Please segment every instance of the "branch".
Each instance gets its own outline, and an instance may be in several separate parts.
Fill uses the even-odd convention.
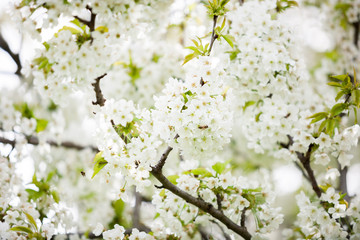
[[[224,230],[220,225],[219,223],[213,220],[209,220],[218,226],[222,232],[225,239],[226,240],[231,240],[231,238]]]
[[[353,43],[358,49],[359,45],[358,47],[359,34],[360,22],[358,21],[356,22],[355,22],[352,24],[354,28],[354,34]]]
[[[17,65],[17,69],[15,73],[15,74],[19,76],[21,75],[21,71],[22,67],[20,59],[19,54],[14,53],[10,48],[8,44],[3,37],[1,33],[0,34],[0,48],[1,48],[8,53],[13,60],[16,64]]]
[[[91,14],[90,19],[89,21],[83,19],[77,16],[74,16],[74,18],[75,18],[81,22],[82,23],[88,26],[90,30],[90,32],[96,31],[95,30],[95,25],[96,13],[95,15],[92,11],[92,8],[90,6],[86,6],[86,10],[87,9],[89,10]]]
[[[240,7],[241,6],[243,5],[245,0],[239,0]]]
[[[218,17],[217,15],[214,15],[213,20],[213,28],[212,32],[210,45],[209,50],[209,56],[212,49],[214,42],[218,37],[218,36],[219,35],[215,34],[215,30]]]
[[[247,208],[245,208],[242,210],[241,219],[240,226],[245,227],[245,219],[246,221],[245,217],[247,217],[245,215]]]
[[[152,230],[150,228],[140,222],[140,209],[142,202],[142,195],[135,191],[135,205],[133,211],[132,219],[132,223],[133,227],[139,229],[139,231],[143,231],[147,233],[148,233]]]
[[[173,149],[169,146],[162,156],[159,162],[156,166],[152,167],[151,174],[162,184],[162,188],[164,188],[170,191],[174,194],[178,196],[187,202],[197,207],[203,211],[209,214],[224,224],[228,228],[232,230],[236,233],[243,237],[244,239],[248,240],[252,239],[250,234],[245,227],[242,227],[236,224],[226,216],[225,217],[224,213],[217,209],[211,204],[206,202],[200,198],[197,198],[184,191],[173,184],[163,175],[162,170],[168,155],[171,151]]]
[[[348,194],[347,181],[347,177],[348,167],[346,166],[343,168],[342,169],[339,163],[339,168],[340,176],[339,181],[340,179],[339,185],[339,189],[342,193],[346,193],[345,197],[343,198],[348,202],[350,202],[351,199],[349,195]]]
[[[93,101],[92,103],[93,105],[97,105],[104,106],[106,100],[103,95],[100,86],[100,80],[108,74],[106,73],[96,78],[94,83],[92,83],[92,85],[94,88],[94,89],[96,96],[96,102]]]
[[[52,146],[57,147],[63,147],[69,149],[79,150],[80,151],[88,148],[95,152],[98,152],[98,148],[94,146],[88,145],[90,146],[85,146],[74,143],[69,141],[65,141],[60,143],[58,143],[52,140],[49,140],[45,142]],[[16,141],[17,140],[12,140],[2,137],[0,137],[0,143],[8,144],[12,146],[13,147],[15,147]],[[39,145],[39,139],[35,136],[30,136],[28,137],[27,138],[28,144],[35,145]]]
[[[50,240],[61,239],[67,240],[76,239],[80,238],[84,236],[88,239],[103,239],[103,237],[101,233],[99,236],[96,236],[92,233],[87,233],[89,234],[83,233],[67,233],[69,234],[65,234],[53,235]]]
[[[318,197],[320,198],[322,193],[322,191],[319,187],[315,178],[314,173],[310,165],[310,160],[312,147],[315,145],[311,144],[310,143],[307,153],[304,155],[303,153],[297,152],[296,153],[298,158],[302,164],[307,174],[313,189]]]
[[[302,167],[297,163],[294,164],[299,168],[302,173],[302,174],[308,181],[312,186],[313,189],[318,197],[320,198],[322,191],[319,187],[315,178],[314,173],[310,165],[310,160],[313,144],[311,144],[308,149],[307,153],[304,155],[303,153],[297,152],[296,153],[299,160],[304,168],[306,172],[306,174],[304,171]],[[280,146],[284,148],[289,149],[292,144],[294,143],[293,138],[289,135],[287,135],[289,141],[287,144],[283,143],[280,143]]]

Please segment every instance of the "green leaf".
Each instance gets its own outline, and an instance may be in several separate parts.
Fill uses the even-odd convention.
[[[187,171],[186,172],[186,173],[190,173],[196,176],[207,177],[212,177],[212,175],[209,171],[204,168],[196,168],[198,169],[194,169]]]
[[[48,120],[44,119],[36,119],[37,124],[36,127],[36,132],[38,133],[45,130],[47,126],[48,122]]]
[[[235,40],[233,36],[229,35],[221,35],[221,36],[233,49],[234,46],[233,41]]]
[[[351,94],[352,97],[355,105],[358,109],[360,106],[360,90],[358,89],[354,90],[353,90]]]
[[[327,117],[328,115],[328,113],[326,112],[321,112],[314,114],[311,116],[307,118],[313,118],[313,119],[310,124],[312,124],[321,120]]]
[[[342,84],[338,82],[328,82],[327,84],[331,86],[338,87],[342,87]]]
[[[339,104],[335,104],[330,111],[330,112],[332,116],[336,116],[338,115],[346,109],[347,109],[348,105],[345,103],[337,103]]]
[[[29,118],[27,119],[34,118],[34,115],[32,109],[31,110],[26,102],[19,104],[14,104],[14,109],[18,111],[22,114],[22,117]]]
[[[263,113],[261,112],[259,113],[255,116],[255,121],[258,122],[259,122],[261,114]]]
[[[177,181],[176,180],[180,177],[177,175],[171,175],[166,178],[172,183],[172,184],[177,185]]]
[[[92,176],[93,179],[99,172],[102,168],[106,166],[108,162],[102,157],[102,153],[104,152],[100,151],[102,152],[98,152],[95,156],[94,161],[95,164],[94,168],[94,172]]]
[[[320,124],[318,132],[319,132],[319,133],[323,131],[323,130],[326,126],[328,119],[325,120]]]
[[[160,213],[157,212],[153,220],[158,219],[156,218],[160,217]]]
[[[39,192],[32,189],[25,189],[25,190],[28,194],[29,195],[29,199],[31,199],[35,201],[43,195],[43,192]]]
[[[10,231],[21,232],[25,232],[29,234],[32,234],[33,233],[31,229],[27,227],[21,226],[15,226],[17,227],[13,227],[9,229]]]
[[[53,198],[56,203],[59,203],[60,200],[59,195],[57,191],[51,191],[51,194]]]
[[[335,101],[338,101],[345,93],[345,91],[341,90],[342,91],[338,92],[335,98]]]
[[[65,26],[59,30],[58,33],[62,31],[69,31],[73,34],[80,34],[84,32],[80,30],[72,27],[66,26]],[[55,34],[55,37],[59,36],[57,35],[59,34]]]
[[[335,119],[328,119],[326,126],[326,130],[325,134],[326,132],[329,136],[333,136],[334,134],[335,125],[336,125]]]
[[[38,228],[36,222],[33,217],[29,214],[27,212],[23,211],[23,212],[26,216],[31,225],[35,228],[33,229],[36,229],[37,232]]]
[[[115,211],[116,216],[121,218],[123,215],[123,214],[125,207],[125,202],[123,200],[119,199],[115,201],[112,204],[113,207]]]
[[[250,106],[255,104],[257,102],[253,101],[247,101],[243,107],[243,111],[244,111]]]
[[[219,162],[218,162],[212,166],[212,169],[218,174],[222,174],[226,168],[226,167],[229,162],[230,161],[227,161],[223,163]]]
[[[338,79],[336,80],[344,81],[348,78],[350,77],[346,74],[347,75],[341,75],[331,76],[331,78]]]
[[[183,64],[182,62],[182,66],[183,65],[185,64],[194,58],[198,56],[197,55],[193,53],[188,55],[185,57]]]
[[[95,31],[99,31],[101,33],[105,33],[109,31],[107,27],[105,26],[100,26],[96,28]]]
[[[47,42],[46,42],[41,43],[43,44],[47,52],[49,50],[50,46]]]

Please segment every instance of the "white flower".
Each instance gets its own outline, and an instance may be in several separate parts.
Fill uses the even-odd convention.
[[[103,232],[104,228],[102,224],[101,223],[97,223],[97,224],[94,230],[93,229],[93,234],[96,236],[98,236]]]
[[[323,153],[319,153],[315,154],[315,164],[324,165],[324,166],[328,164],[330,162],[330,158],[326,153],[322,152]]]
[[[122,240],[124,237],[125,228],[121,226],[117,224],[115,224],[114,229],[103,232],[103,236],[104,240]]]

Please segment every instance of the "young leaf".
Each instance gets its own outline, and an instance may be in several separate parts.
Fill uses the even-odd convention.
[[[348,105],[345,103],[337,103],[339,104],[335,104],[330,111],[330,112],[332,116],[336,116],[338,115],[346,109],[347,109]]]
[[[177,181],[176,180],[180,177],[177,175],[169,175],[171,176],[167,176],[167,178],[172,184],[177,185]]]
[[[47,126],[48,122],[48,120],[44,119],[36,119],[37,124],[36,127],[36,132],[38,133],[45,130]]]
[[[35,230],[39,230],[38,229],[36,222],[33,217],[29,214],[27,212],[23,211],[23,212],[26,216],[31,225],[33,226]]]
[[[331,86],[338,87],[342,87],[342,85],[338,82],[328,82],[327,84]]]
[[[29,234],[32,234],[33,233],[31,229],[27,227],[21,226],[15,226],[17,227],[13,227],[9,229],[10,231],[21,232],[25,232]]]
[[[185,57],[183,64],[182,62],[182,66],[183,65],[190,61],[191,60],[197,56],[193,53],[188,55]]]
[[[221,38],[222,36],[224,40],[233,48],[234,47],[233,40],[234,42],[234,37],[230,35],[221,35]]]
[[[212,166],[212,169],[218,174],[222,174],[226,168],[226,167],[229,162],[230,161],[227,161],[223,163],[219,162],[218,162]]]
[[[321,112],[314,114],[311,116],[307,118],[313,118],[313,119],[310,124],[317,122],[327,117],[328,115],[328,113],[326,112]]]
[[[102,152],[99,152],[95,155],[94,162],[95,163],[94,168],[94,172],[92,176],[93,179],[99,172],[102,168],[106,166],[108,162],[102,157],[102,153],[104,152],[100,151]]]
[[[342,91],[338,92],[335,98],[335,101],[338,101],[345,93],[345,91],[344,90],[340,90]]]
[[[348,78],[350,77],[346,74],[347,75],[341,75],[331,76],[331,78],[338,79],[336,80],[344,81]]]

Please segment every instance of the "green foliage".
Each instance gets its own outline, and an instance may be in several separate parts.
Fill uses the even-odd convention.
[[[25,102],[18,104],[14,104],[14,109],[20,112],[22,116],[22,117],[30,119],[33,118],[36,120],[36,128],[35,130],[37,133],[45,130],[47,126],[48,122],[48,120],[44,119],[36,118],[33,112],[33,111],[26,102]]]
[[[111,205],[114,211],[115,215],[111,222],[109,223],[109,227],[114,229],[114,225],[117,224],[118,224],[127,228],[131,227],[128,221],[124,212],[126,205],[124,201],[120,199],[117,200],[112,202]]]
[[[31,110],[30,108],[26,102],[24,102],[19,104],[14,104],[14,109],[20,112],[22,116],[22,117],[30,119],[31,118],[35,118],[32,108]]]
[[[11,231],[19,232],[23,232],[26,233],[31,234],[33,233],[31,229],[27,227],[21,226],[18,226],[10,228]]]
[[[335,101],[339,101],[344,95],[346,98],[344,102],[336,103],[332,108],[325,112],[321,112],[313,114],[308,118],[312,118],[311,124],[322,121],[320,125],[318,130],[318,134],[324,132],[329,135],[333,136],[336,128],[339,128],[341,117],[344,111],[347,111],[349,115],[351,109],[353,109],[355,116],[355,120],[357,123],[357,110],[360,106],[360,93],[359,84],[356,78],[356,73],[354,69],[354,77],[353,82],[348,74],[342,75],[333,76],[331,77],[334,81],[329,82],[328,85],[338,88],[340,88],[335,98]]]
[[[93,162],[95,163],[94,167],[94,171],[92,177],[93,178],[97,175],[102,168],[106,166],[108,162],[102,157],[103,152],[101,151],[96,154]]]
[[[195,169],[185,171],[182,173],[186,174],[190,174],[194,175],[194,176],[199,178],[212,177],[213,175],[205,168],[201,168],[203,167]]]
[[[135,137],[139,137],[139,132],[136,125],[137,122],[141,121],[141,119],[135,118],[134,118],[132,122],[127,122],[126,126],[122,126],[121,124],[117,125],[113,125],[113,127],[116,132],[119,136],[125,143],[126,144],[131,142],[131,139]]]
[[[171,176],[167,176],[167,178],[172,184],[177,185],[177,179],[180,177],[177,175],[169,175]]]
[[[205,56],[208,54],[209,50],[209,43],[208,43],[204,46],[202,42],[201,38],[197,37],[198,41],[197,41],[193,39],[191,41],[196,45],[194,46],[187,47],[185,48],[189,49],[193,51],[193,53],[189,54],[186,56],[182,65],[183,65],[194,58],[198,57],[199,56]]]
[[[226,170],[226,166],[229,164],[230,160],[227,161],[223,163],[219,162],[218,162],[213,165],[212,168],[216,173],[220,175],[221,174]]]
[[[287,9],[288,8],[295,6],[299,6],[297,2],[292,0],[277,0],[276,7],[277,12],[281,12]]]
[[[36,127],[36,131],[37,133],[45,130],[47,126],[48,122],[48,120],[44,119],[36,119],[37,124]]]
[[[225,7],[225,5],[231,0],[208,0],[208,3],[204,5],[208,10],[208,14],[211,16],[222,16],[228,11]]]
[[[46,179],[42,179],[38,180],[36,176],[36,171],[34,174],[32,178],[32,182],[31,183],[35,185],[38,189],[39,190],[27,189],[25,190],[27,191],[29,196],[29,200],[37,201],[39,198],[51,196],[57,204],[60,200],[58,194],[55,190],[50,190],[50,182],[56,173],[54,170],[47,175]]]

